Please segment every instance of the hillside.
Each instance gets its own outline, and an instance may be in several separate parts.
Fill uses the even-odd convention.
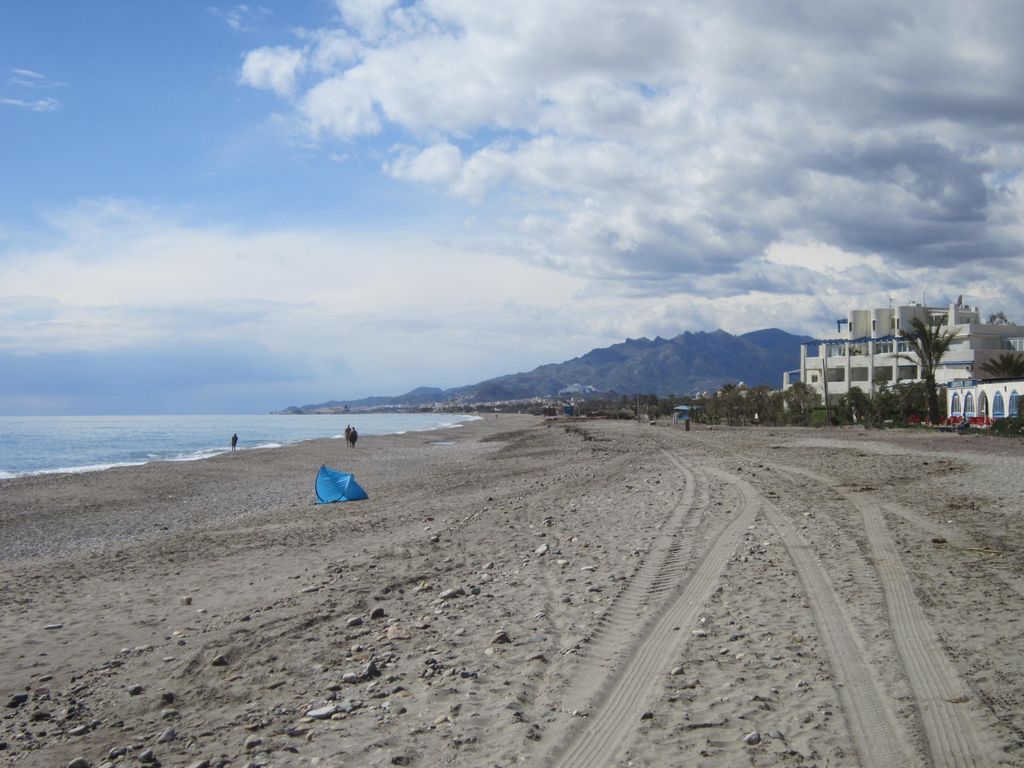
[[[670,339],[632,339],[604,348],[599,348],[565,362],[542,365],[532,371],[505,375],[471,385],[444,390],[424,386],[398,397],[375,397],[352,401],[340,401],[289,408],[288,412],[336,411],[345,408],[413,407],[448,401],[466,404],[592,393],[679,395],[715,390],[727,383],[744,382],[751,386],[780,387],[783,372],[799,367],[800,343],[809,339],[777,329],[765,329],[737,336],[724,331],[684,333]]]

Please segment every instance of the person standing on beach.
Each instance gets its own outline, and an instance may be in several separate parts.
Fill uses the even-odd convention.
[[[354,448],[356,444],[358,438],[358,434],[355,428],[351,428],[348,432],[347,436],[347,440],[350,447]]]
[[[238,441],[238,437],[237,433],[232,435],[231,442],[231,450],[235,452],[237,445]]]

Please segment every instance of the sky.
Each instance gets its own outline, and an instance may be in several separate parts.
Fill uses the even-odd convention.
[[[285,0],[219,5],[188,0],[5,0],[0,5],[0,415],[151,413],[260,413],[324,400],[400,394],[419,386],[453,387],[561,361],[628,339],[722,329],[736,334],[770,327],[821,337],[850,309],[916,301],[941,305],[957,298],[1024,323],[1024,77],[1024,4],[1001,0],[839,1],[683,0]]]

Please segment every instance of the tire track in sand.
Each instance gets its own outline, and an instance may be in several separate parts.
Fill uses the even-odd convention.
[[[759,507],[758,495],[743,493],[742,509],[732,517],[709,546],[702,560],[693,570],[675,597],[660,616],[645,627],[640,641],[627,656],[615,677],[608,681],[609,687],[599,706],[569,744],[545,764],[567,768],[589,768],[610,763],[632,736],[642,713],[645,701],[678,652],[679,636],[675,628],[692,624],[710,597],[729,559],[735,551],[743,533],[756,519]],[[663,453],[684,475],[693,476],[688,468],[668,452]],[[663,566],[652,571],[660,574]]]
[[[564,674],[570,653],[580,668],[569,674],[573,681],[571,692],[572,703],[560,708],[564,713],[573,709],[577,712],[603,697],[611,682],[609,675],[585,672],[610,667],[636,644],[654,612],[668,598],[662,596],[668,582],[678,583],[680,576],[692,562],[693,532],[700,524],[707,502],[703,488],[699,504],[696,477],[687,467],[682,472],[684,483],[681,496],[663,520],[660,529],[638,569],[595,621],[592,633],[560,648],[562,657],[544,677],[553,678],[556,672]],[[553,600],[558,584],[549,576],[545,576],[548,591]]]
[[[769,522],[779,535],[794,565],[808,600],[822,644],[829,658],[837,682],[835,686],[849,730],[862,765],[866,768],[910,767],[920,764],[908,745],[907,736],[892,708],[873,669],[866,659],[863,643],[817,555],[800,536],[788,520],[763,498],[761,504]],[[740,488],[744,495],[760,496],[746,481],[719,470],[711,470],[717,475]]]
[[[839,490],[861,514],[867,538],[883,590],[896,646],[913,691],[932,763],[940,768],[965,768],[998,764],[985,745],[994,743],[992,738],[982,732],[980,714],[974,711],[969,690],[944,651],[915,594],[906,568],[886,525],[881,507],[869,494]],[[823,477],[807,470],[779,466],[784,471],[806,477],[820,483],[828,482]]]

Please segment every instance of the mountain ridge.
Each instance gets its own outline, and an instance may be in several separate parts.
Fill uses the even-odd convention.
[[[356,400],[334,400],[324,403],[289,407],[284,413],[336,412],[340,410],[386,408],[421,407],[438,403],[465,405],[537,398],[552,398],[568,394],[631,394],[682,395],[716,390],[725,384],[743,382],[751,386],[779,387],[784,372],[799,367],[800,344],[812,337],[795,335],[776,328],[767,328],[735,336],[719,328],[714,331],[684,332],[670,339],[661,337],[630,339],[606,347],[593,349],[582,355],[560,363],[546,363],[530,371],[503,375],[470,385],[450,388],[418,387],[403,395],[370,397]]]

